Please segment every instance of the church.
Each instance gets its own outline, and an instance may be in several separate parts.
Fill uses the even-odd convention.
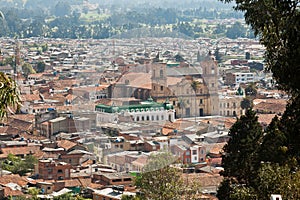
[[[217,64],[209,54],[207,56],[192,65],[185,62],[181,62],[176,65],[174,63],[170,64],[159,58],[159,55],[150,62],[143,64],[143,67],[140,67],[138,72],[130,70],[123,74],[121,78],[116,83],[111,85],[108,94],[109,98],[127,98],[131,97],[145,101],[151,97],[156,103],[163,103],[167,102],[173,106],[176,118],[178,118],[219,115],[218,78],[218,68]]]

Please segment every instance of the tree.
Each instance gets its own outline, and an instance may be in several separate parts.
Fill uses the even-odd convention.
[[[224,150],[224,154],[222,158],[222,164],[224,168],[223,175],[226,177],[235,177],[239,183],[244,184],[249,183],[252,177],[256,172],[259,163],[258,159],[257,148],[261,141],[263,133],[262,128],[258,121],[256,114],[252,109],[248,109],[245,115],[240,117],[230,129],[229,133],[230,139],[223,149]]]
[[[250,60],[251,59],[251,55],[250,52],[246,52],[245,54],[245,58],[246,60]]]
[[[149,161],[145,167],[143,172],[140,178],[137,182],[137,186],[141,187],[141,191],[145,196],[146,198],[153,199],[161,200],[168,199],[178,199],[180,196],[180,189],[183,188],[183,183],[181,179],[181,175],[180,171],[176,168],[170,166],[176,159],[171,153],[167,152],[162,152],[150,155]]]
[[[285,134],[287,142],[288,153],[289,157],[294,157],[298,162],[299,165],[300,161],[300,112],[300,96],[296,96],[298,97],[293,97],[291,98],[281,119],[281,123],[283,126],[283,131]]]
[[[40,189],[33,187],[32,187],[28,189],[28,194],[32,195],[32,196],[31,200],[36,200],[40,199],[36,196],[40,193]]]
[[[245,94],[248,96],[254,96],[254,98],[257,94],[257,91],[255,83],[252,83],[248,85],[245,89]]]
[[[221,63],[222,61],[222,57],[219,51],[220,49],[217,47],[214,53],[215,58],[218,63]]]
[[[275,116],[270,123],[265,131],[262,143],[259,148],[259,157],[261,161],[275,163],[282,164],[287,162],[288,158],[287,151],[288,149],[286,145],[287,145],[287,140],[286,136],[282,130],[283,126],[277,116]]]
[[[20,101],[19,92],[19,91],[15,82],[9,75],[5,74],[2,72],[0,72],[0,116],[0,120],[1,120],[8,115],[9,112],[11,112],[19,110],[21,105]]]
[[[71,13],[71,8],[70,4],[66,1],[61,1],[57,3],[55,7],[55,11],[54,14],[59,17],[62,17],[66,15],[70,15]]]
[[[36,73],[31,64],[27,63],[24,63],[22,66],[22,70],[25,77],[28,77],[29,74],[33,74]]]
[[[143,196],[142,200],[143,199],[155,199],[159,200],[172,199],[190,199],[188,200],[196,199],[195,195],[197,195],[200,189],[199,185],[195,185],[189,184],[184,183],[182,176],[182,171],[178,168],[171,166],[178,159],[168,152],[158,152],[158,153],[150,155],[148,162],[144,169],[144,171],[139,178],[136,179],[136,185],[140,190]]]
[[[226,32],[226,25],[224,24],[218,24],[213,32],[215,34],[221,34]]]
[[[44,72],[45,68],[45,66],[46,66],[44,62],[40,61],[37,63],[36,70],[38,73]]]
[[[10,171],[15,174],[18,174],[22,176],[31,171],[34,169],[34,164],[38,163],[37,162],[37,160],[34,156],[30,155],[26,156],[24,160],[12,154],[9,154],[7,158],[7,159],[4,160],[1,165],[2,165],[2,169],[4,169]]]
[[[282,166],[277,164],[267,163],[263,163],[260,168],[257,174],[254,187],[256,192],[258,195],[259,199],[269,199],[272,194],[281,194],[284,199],[299,199],[300,195],[300,180],[299,182],[300,172],[298,171],[291,171],[291,167],[286,165]]]
[[[241,107],[242,109],[247,110],[253,107],[253,105],[252,100],[248,98],[244,98],[241,102]]]
[[[244,26],[239,22],[235,22],[232,26],[227,29],[226,33],[226,37],[230,38],[231,39],[237,39],[239,37],[245,37],[245,34],[246,30]]]

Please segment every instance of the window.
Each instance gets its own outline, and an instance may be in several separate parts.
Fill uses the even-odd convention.
[[[160,76],[161,78],[165,76],[164,75],[162,68],[160,71]]]
[[[153,88],[154,92],[156,89],[156,87],[154,85]]]
[[[214,87],[215,86],[213,82],[211,85],[211,87]]]
[[[163,91],[163,86],[160,87],[161,91]]]
[[[186,153],[186,155],[190,155],[190,151],[186,151],[185,155]]]
[[[161,120],[164,120],[164,116],[162,114],[161,116]]]
[[[62,169],[58,169],[57,173],[63,173]]]
[[[195,155],[197,154],[197,150],[193,150],[192,152],[194,156]]]
[[[200,99],[200,104],[203,104],[203,99]]]

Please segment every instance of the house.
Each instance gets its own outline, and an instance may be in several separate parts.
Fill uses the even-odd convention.
[[[221,94],[219,98],[219,115],[222,116],[231,116],[238,117],[244,114],[244,110],[242,109],[241,104],[245,97],[244,92],[239,86],[239,89],[235,91],[227,91]]]
[[[199,146],[198,145],[190,146],[190,147],[186,145],[175,144],[170,146],[171,150],[172,154],[173,154],[178,157],[180,161],[184,164],[194,164],[202,162],[205,162],[206,156],[206,151],[205,147]]]
[[[133,178],[131,175],[124,173],[94,173],[92,177],[92,182],[97,183],[99,183],[105,186],[110,185],[121,185],[128,186],[133,184]]]
[[[100,190],[95,190],[93,194],[93,200],[121,200],[122,196],[122,195],[135,196],[135,193],[130,192],[121,190],[116,188],[117,187],[112,187],[114,188],[107,188]]]
[[[242,83],[251,83],[255,81],[255,74],[251,72],[235,72],[233,73],[227,73],[225,79],[225,83],[228,85],[238,85]]]
[[[71,178],[70,173],[71,173],[70,170],[72,169],[72,165],[64,162],[59,162],[52,159],[47,159],[43,160],[39,160],[37,167],[36,172],[37,173],[39,178],[46,180],[62,180],[69,179]]]

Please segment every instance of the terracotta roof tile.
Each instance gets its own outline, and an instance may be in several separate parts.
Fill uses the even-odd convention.
[[[77,145],[77,144],[68,140],[61,140],[57,142],[58,147],[62,147],[63,148],[67,151],[73,147]]]
[[[18,155],[27,155],[31,154],[35,156],[40,156],[42,155],[42,151],[41,151],[39,146],[27,146],[23,147],[12,147],[2,148],[1,151],[0,158],[6,158],[9,154]]]
[[[21,187],[25,187],[23,186],[27,185],[28,181],[26,178],[19,176],[21,175],[14,174],[10,174],[12,175],[5,175],[0,177],[0,183],[1,185],[5,185],[9,183],[15,183],[21,186]]]
[[[33,101],[37,100],[41,100],[41,98],[39,94],[23,94],[25,95],[21,95],[20,97],[22,101],[32,102]]]
[[[21,196],[25,194],[21,191],[19,190],[14,190],[9,187],[4,187],[4,196],[6,197],[17,196]]]

